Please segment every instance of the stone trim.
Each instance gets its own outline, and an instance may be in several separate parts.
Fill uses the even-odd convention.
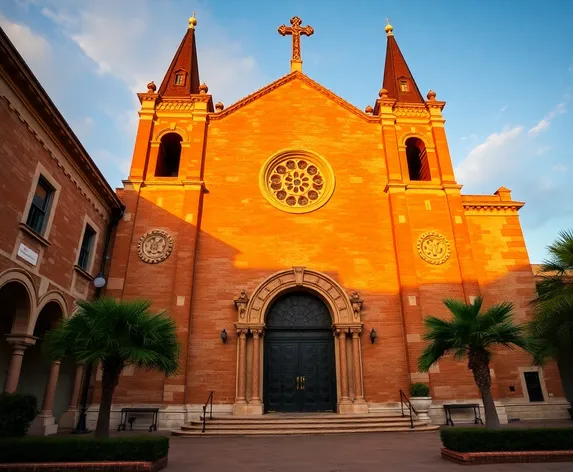
[[[325,95],[329,99],[341,106],[351,113],[369,123],[380,123],[380,117],[367,114],[321,85],[316,82],[301,72],[295,70],[236,102],[222,111],[208,114],[210,120],[220,120],[233,112],[243,107],[267,94],[287,83],[297,78],[312,88]]]

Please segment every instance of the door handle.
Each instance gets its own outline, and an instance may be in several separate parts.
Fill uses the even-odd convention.
[[[301,388],[303,391],[305,388],[305,377],[304,376],[302,377],[301,378],[302,385]]]
[[[297,376],[296,379],[296,390],[299,390],[300,388],[300,377]]]

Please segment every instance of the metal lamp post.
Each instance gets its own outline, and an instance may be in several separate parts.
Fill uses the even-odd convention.
[[[86,419],[87,415],[87,400],[92,369],[92,365],[90,364],[85,366],[84,375],[82,385],[81,408],[79,418],[73,434],[84,434],[90,432],[87,427],[87,423]],[[106,280],[100,272],[93,280],[93,284],[96,289],[94,299],[98,299],[101,293],[101,289],[105,286]]]

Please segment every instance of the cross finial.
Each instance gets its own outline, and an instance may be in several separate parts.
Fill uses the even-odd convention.
[[[289,27],[283,24],[278,29],[279,34],[283,36],[288,35],[292,35],[292,48],[291,71],[297,70],[302,71],[302,65],[300,41],[300,36],[305,35],[309,36],[314,33],[314,29],[310,26],[301,27],[302,20],[296,16],[290,19],[291,26]]]

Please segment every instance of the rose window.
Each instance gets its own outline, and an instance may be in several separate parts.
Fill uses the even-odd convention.
[[[323,205],[330,197],[334,189],[334,176],[328,163],[321,157],[307,151],[285,151],[272,156],[261,171],[261,189],[269,202],[274,206],[287,212],[302,213],[311,211]]]
[[[289,159],[275,166],[269,180],[269,185],[276,198],[280,201],[291,207],[297,206],[303,207],[318,199],[324,188],[324,180],[317,166],[313,164],[309,164],[306,159]]]

